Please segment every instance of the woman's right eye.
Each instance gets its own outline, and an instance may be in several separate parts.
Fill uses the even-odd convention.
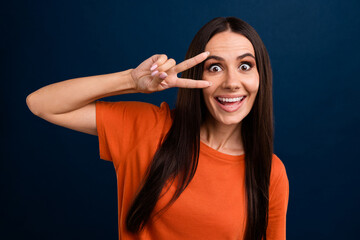
[[[217,72],[222,70],[220,66],[216,64],[214,64],[210,65],[211,66],[207,69],[212,72]]]

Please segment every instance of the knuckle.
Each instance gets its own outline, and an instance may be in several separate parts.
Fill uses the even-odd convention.
[[[168,61],[171,63],[169,64],[173,66],[176,65],[176,61],[172,58],[171,57]]]
[[[163,62],[164,62],[168,59],[167,55],[163,54],[162,53],[159,59]]]
[[[150,59],[154,62],[158,61],[160,55],[159,54],[155,54],[153,55],[148,59]]]
[[[167,60],[162,66],[158,67],[158,69],[160,72],[163,71],[168,71],[168,70],[176,65],[176,61],[173,59],[171,58]]]
[[[165,72],[167,70],[163,68],[165,67],[160,66],[162,67],[158,67],[157,69],[161,74],[161,72]]]

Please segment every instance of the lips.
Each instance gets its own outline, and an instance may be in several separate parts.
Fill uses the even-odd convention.
[[[222,97],[216,97],[216,100],[222,104],[233,103],[238,102],[244,100],[242,99],[246,97],[244,96],[240,96],[242,97],[234,97],[230,98]]]
[[[242,104],[246,98],[247,97],[243,95],[241,96],[236,96],[232,97],[228,96],[221,96],[215,97],[215,99],[217,103],[220,108],[227,112],[234,112],[238,110],[242,105]]]

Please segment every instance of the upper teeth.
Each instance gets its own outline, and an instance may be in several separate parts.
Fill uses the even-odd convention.
[[[243,95],[242,97],[234,98],[224,98],[218,97],[218,99],[222,102],[236,102],[241,100],[245,97]]]

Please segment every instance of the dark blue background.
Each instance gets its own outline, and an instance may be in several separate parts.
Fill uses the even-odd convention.
[[[355,239],[358,234],[360,208],[359,177],[359,149],[360,121],[358,93],[360,85],[359,72],[359,1],[280,0],[276,1],[175,1],[84,1],[24,1],[9,1],[1,7],[1,147],[0,176],[0,239],[117,239],[117,202],[115,173],[112,164],[99,159],[98,142],[96,137],[53,125],[35,116],[28,110],[25,100],[28,94],[46,85],[71,78],[116,72],[135,67],[146,58],[157,53],[165,53],[179,62],[183,60],[189,44],[200,27],[213,18],[219,16],[236,16],[248,22],[258,31],[269,51],[274,73],[275,152],[285,164],[290,184],[290,197],[287,219],[287,239]],[[136,94],[106,98],[110,101],[127,100],[147,101],[156,104],[166,100],[173,106],[177,89],[154,94]]]

